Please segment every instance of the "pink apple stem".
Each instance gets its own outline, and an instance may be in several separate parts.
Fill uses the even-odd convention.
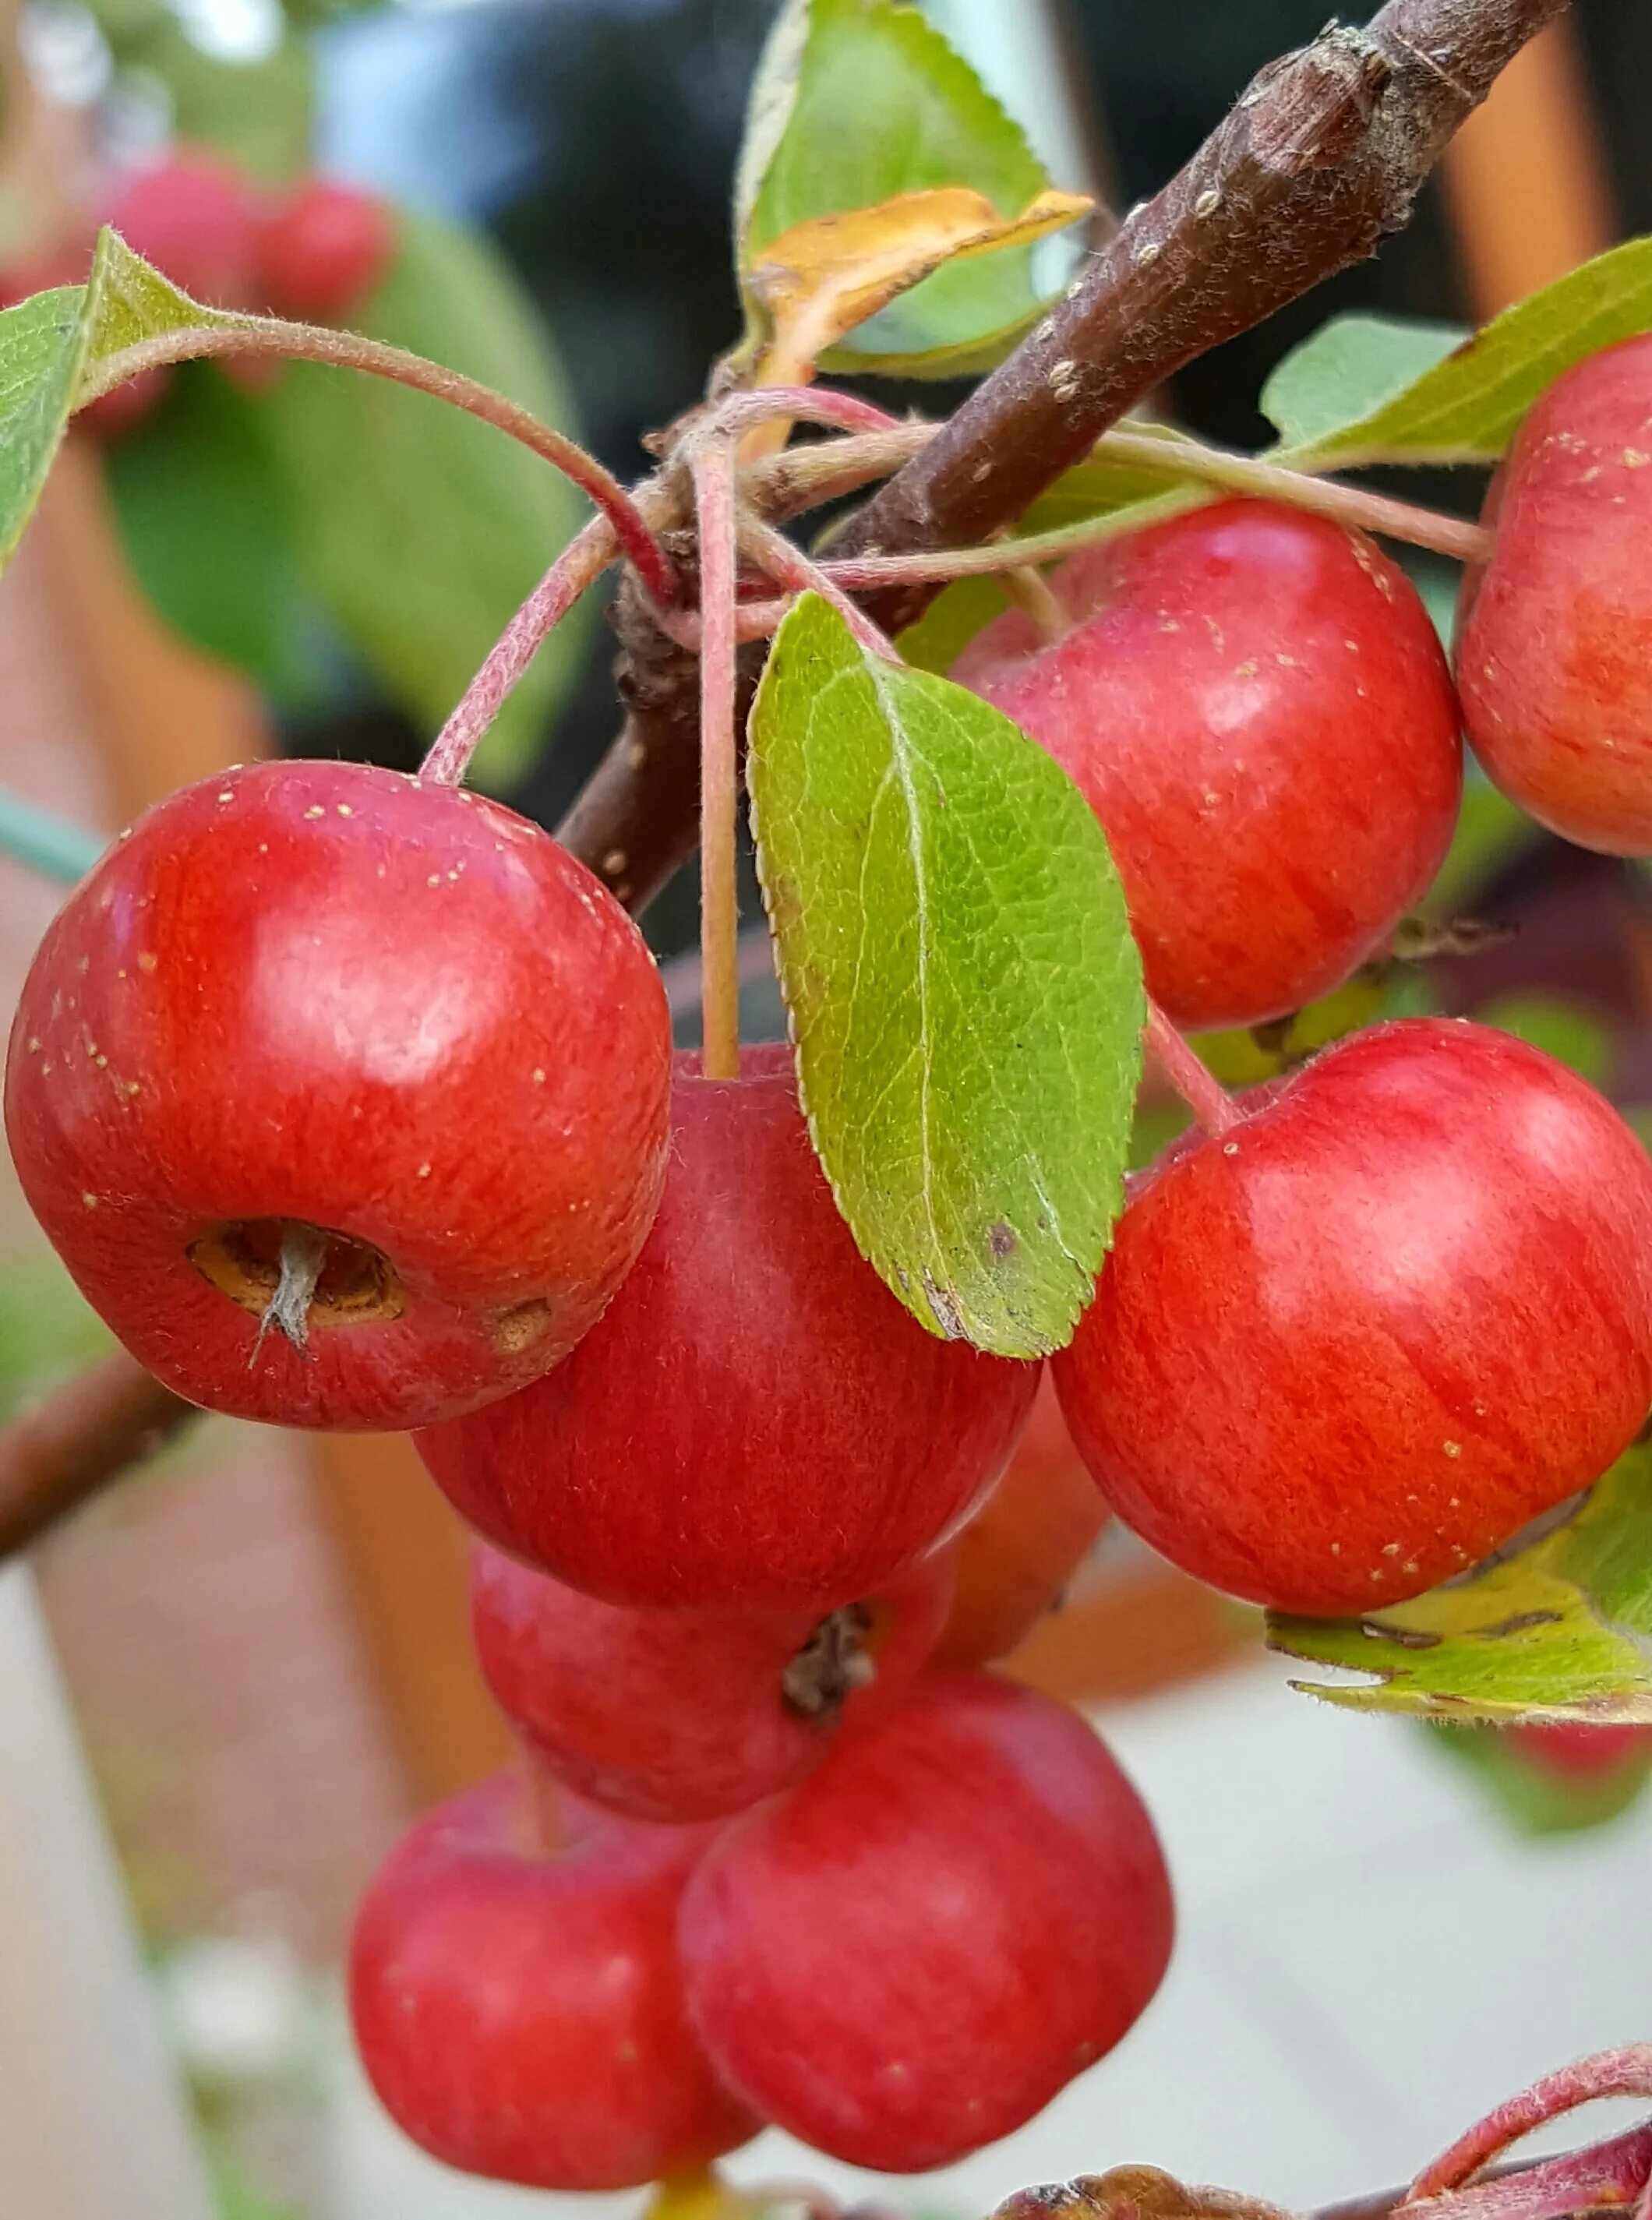
[[[794,605],[796,596],[791,595],[769,599],[739,602],[736,615],[736,636],[742,644],[772,636]],[[696,655],[700,651],[703,631],[701,614],[698,610],[658,611],[656,620],[661,630],[676,645]],[[0,847],[3,847],[3,837],[0,834]]]
[[[737,567],[734,449],[729,438],[712,435],[696,446],[692,458],[701,568],[701,903],[702,1071],[708,1079],[737,1079],[739,1074],[739,930],[737,876],[739,778],[737,718]]]
[[[1041,571],[1032,566],[1021,566],[1003,574],[1001,583],[1008,600],[1031,619],[1040,640],[1048,645],[1062,639],[1071,627],[1068,613]]]
[[[228,355],[266,355],[353,369],[421,390],[459,408],[503,431],[554,465],[591,499],[610,522],[619,546],[656,602],[667,605],[677,596],[678,583],[673,564],[639,505],[614,475],[574,441],[490,388],[404,350],[352,333],[259,316],[161,334],[109,355],[90,372],[77,404],[81,406],[144,371],[183,360]]]
[[[427,783],[458,785],[463,782],[478,745],[551,631],[614,558],[617,551],[614,530],[606,516],[592,519],[573,539],[518,610],[448,718],[425,758],[419,776]]]
[[[1244,1113],[1156,1003],[1149,1000],[1144,1042],[1167,1082],[1185,1103],[1200,1126],[1212,1138],[1221,1134],[1242,1120]]]
[[[708,427],[738,436],[757,426],[780,418],[860,433],[880,433],[903,429],[903,421],[870,402],[847,393],[811,386],[776,386],[732,394],[717,405]],[[932,434],[938,427],[926,427]]]
[[[843,589],[828,568],[815,562],[774,527],[754,519],[746,519],[741,524],[741,546],[770,578],[794,592],[815,591],[839,613],[862,646],[882,659],[895,662],[901,660],[891,641]]]
[[[1507,2171],[1456,2190],[1420,2198],[1410,2195],[1393,2211],[1408,2220],[1568,2220],[1576,2214],[1636,2207],[1645,2197],[1652,2177],[1652,2124],[1644,2124],[1599,2145]]]
[[[1405,2210],[1416,2201],[1458,2190],[1508,2147],[1549,2122],[1584,2104],[1611,2097],[1652,2098],[1652,2044],[1638,2043],[1597,2054],[1549,2075],[1491,2112],[1415,2178],[1405,2202]]]

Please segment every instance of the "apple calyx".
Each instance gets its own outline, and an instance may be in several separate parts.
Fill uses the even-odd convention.
[[[201,1236],[187,1250],[189,1261],[209,1283],[259,1319],[259,1331],[247,1363],[255,1364],[269,1331],[278,1331],[301,1356],[310,1357],[309,1330],[391,1320],[401,1316],[406,1306],[405,1289],[392,1263],[376,1246],[340,1232],[296,1219],[263,1219],[226,1223]]]
[[[819,1722],[834,1719],[853,1691],[870,1685],[878,1675],[876,1660],[865,1644],[874,1624],[872,1610],[863,1603],[838,1607],[822,1619],[789,1663],[782,1676],[782,1693],[786,1704],[797,1716]]]

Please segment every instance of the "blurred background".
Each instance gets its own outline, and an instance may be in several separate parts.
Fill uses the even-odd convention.
[[[336,2000],[339,1959],[362,1882],[412,1811],[501,1762],[507,1748],[467,1655],[462,1537],[400,1442],[299,1439],[213,1420],[0,1577],[0,2210],[8,2220],[522,2220],[555,2204],[446,2176],[406,2147],[356,2081]],[[1651,2032],[1652,1941],[1642,1911],[1652,1829],[1639,1748],[1583,1782],[1474,1740],[1312,1709],[1262,1655],[1255,1624],[1114,1537],[1013,1668],[1098,1710],[1159,1819],[1181,1893],[1183,1937],[1168,1986],[1124,2049],[1022,2134],[949,2175],[895,2190],[906,2209],[963,2218],[1024,2184],[1138,2160],[1303,2206],[1398,2181],[1477,2111],[1562,2057]],[[212,150],[260,192],[319,171],[393,203],[412,276],[379,306],[383,331],[535,396],[622,475],[642,467],[639,437],[689,406],[739,328],[727,209],[746,89],[775,0],[418,0],[352,10],[290,0],[31,0],[0,9],[0,267],[15,292],[174,141]],[[432,402],[324,424],[309,371],[266,396],[203,369],[178,376],[141,423],[73,440],[0,599],[0,782],[93,828],[110,828],[190,776],[271,749],[409,763],[578,510],[557,486],[501,465],[483,513]],[[1516,64],[1382,257],[1186,372],[1161,405],[1211,438],[1262,444],[1255,396],[1272,362],[1332,309],[1368,308],[1470,324],[1652,221],[1652,152],[1638,97],[1652,78],[1652,11],[1643,0],[1590,0]],[[1324,0],[931,0],[930,12],[1025,125],[1057,182],[1125,208],[1173,172],[1262,63],[1321,28]],[[1436,963],[1395,991],[1525,1032],[1638,1112],[1652,1101],[1652,917],[1637,869],[1549,841],[1478,788],[1433,907],[1513,929],[1485,951]],[[487,772],[519,807],[553,824],[615,729],[608,627],[587,620],[544,656]],[[9,1411],[99,1352],[103,1338],[45,1253],[6,1171],[0,1174],[0,1400]],[[198,2145],[150,2155],[196,2204],[122,2201],[169,2074],[180,2079]],[[9,1003],[58,895],[0,863],[0,973]],[[808,2174],[861,2195],[870,2186],[772,2137],[732,2162],[741,2180]],[[681,958],[695,930],[691,873],[646,920],[663,957]],[[878,398],[938,414],[957,390],[882,385]],[[1444,477],[1417,495],[1471,511],[1480,486]],[[315,530],[304,474],[323,477],[337,529]],[[87,1800],[83,1755],[119,1862],[115,1886]],[[1241,1078],[1262,1052],[1242,1039],[1212,1049]],[[152,2057],[143,1998],[160,1998],[167,2049]],[[1452,580],[1418,576],[1447,628]],[[122,1924],[128,1908],[141,1941],[141,1995]],[[759,982],[753,1029],[776,1014]],[[1168,1130],[1150,1105],[1143,1149]]]

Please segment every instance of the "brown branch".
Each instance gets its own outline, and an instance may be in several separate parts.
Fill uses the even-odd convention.
[[[1266,67],[1190,162],[1157,196],[1134,210],[1051,314],[834,541],[833,554],[906,553],[975,543],[1013,521],[1107,428],[1173,372],[1369,253],[1407,220],[1418,190],[1456,128],[1485,97],[1502,68],[1568,0],[1390,0],[1364,31],[1333,26],[1306,47]],[[627,725],[561,829],[564,839],[635,907],[642,907],[694,845],[695,739],[692,660],[674,648],[675,676],[658,661],[651,685],[630,697]],[[895,631],[920,612],[934,587],[918,584],[881,593],[869,605],[884,630]],[[634,622],[621,631],[633,664],[647,653]]]
[[[162,1386],[125,1352],[118,1352],[70,1381],[17,1416],[0,1435],[0,1561],[14,1556],[129,1468],[151,1456],[200,1412]]]

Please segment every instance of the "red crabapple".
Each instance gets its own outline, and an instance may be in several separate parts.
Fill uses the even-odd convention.
[[[258,288],[271,313],[307,322],[342,320],[377,283],[390,263],[396,240],[390,213],[383,203],[346,186],[315,178],[306,181],[262,218],[257,235]]]
[[[892,1578],[877,1596],[826,1617],[806,1608],[724,1615],[616,1606],[583,1594],[480,1545],[472,1562],[472,1623],[478,1659],[494,1697],[554,1774],[585,1799],[641,1820],[675,1822],[709,1819],[740,1811],[804,1776],[835,1737],[888,1705],[920,1671],[945,1622],[955,1580],[951,1552],[939,1552]]]
[[[684,1893],[681,1935],[690,2015],[718,2071],[757,2111],[830,2155],[884,2172],[914,2172],[946,2164],[1015,2129],[1121,2039],[1154,1995],[1169,1956],[1174,1915],[1169,1879],[1149,1815],[1092,1728],[1063,1705],[988,1675],[933,1675],[864,1730],[843,1738],[801,1786],[728,1825],[707,1853]]]
[[[1506,1742],[1541,1771],[1574,1780],[1595,1780],[1634,1762],[1652,1762],[1652,1727],[1630,1724],[1602,1724],[1555,1722],[1520,1724],[1506,1729]]]
[[[1220,1589],[1286,1612],[1355,1615],[1409,1598],[1476,1562],[1530,1520],[1595,1481],[1632,1440],[1652,1404],[1652,1161],[1617,1113],[1570,1070],[1513,1037],[1461,1021],[1419,1020],[1383,1025],[1347,1039],[1242,1103],[1239,1120],[1216,1138],[1186,1138],[1137,1187],[1076,1338],[1052,1364],[1075,1442],[1118,1515],[1175,1564]]]
[[[669,1016],[657,969],[636,930],[596,880],[539,829],[491,801],[381,769],[334,762],[288,762],[228,770],[165,800],[108,851],[48,928],[23,988],[8,1056],[5,1123],[24,1194],[87,1299],[139,1360],[188,1400],[239,1416],[324,1428],[398,1429],[472,1407],[538,1376],[590,1327],[624,1276],[648,1228],[664,1173],[670,1066]]]
[[[578,1588],[617,1604],[720,1609],[796,1605],[818,1612],[866,1596],[956,1530],[1004,1468],[1035,1394],[1038,1370],[932,1337],[903,1308],[859,1254],[810,1145],[787,1050],[748,1050],[739,1081],[708,1081],[682,1062],[673,1090],[671,1157],[658,1216],[635,1267],[607,1314],[567,1363],[493,1411],[422,1432],[417,1446],[459,1512],[496,1545]]]
[[[193,299],[220,308],[243,309],[255,306],[258,215],[252,195],[234,171],[212,156],[191,150],[179,153],[128,178],[115,195],[106,218],[125,243]]]
[[[675,1936],[681,1893],[710,1830],[640,1826],[608,1816],[570,1810],[570,1839],[552,1850],[535,1841],[535,1808],[524,1774],[511,1772],[440,1805],[407,1835],[373,1880],[358,1915],[350,1961],[350,2003],[357,2043],[367,2074],[386,2109],[415,2143],[447,2164],[480,2175],[550,2190],[623,2189],[699,2167],[749,2139],[760,2123],[719,2082],[687,2024]]]
[[[1462,777],[1457,708],[1444,658],[1426,611],[1402,571],[1360,534],[1275,503],[1227,500],[1078,553],[1051,580],[1072,627],[1048,644],[1019,610],[999,617],[963,652],[951,676],[997,705],[1061,762],[1088,796],[1111,840],[1154,999],[1185,1029],[1246,1025],[1286,1014],[1329,990],[1379,948],[1434,876],[1456,827]]]
[[[1465,576],[1455,659],[1468,736],[1490,778],[1540,823],[1584,846],[1615,854],[1652,855],[1652,335],[1642,335],[1586,358],[1550,386],[1525,419],[1488,495],[1483,520],[1496,528],[1490,562]]]
[[[1107,1522],[1108,1510],[1073,1445],[1051,1379],[1042,1380],[1028,1424],[1004,1476],[951,1547],[957,1564],[956,1599],[931,1662],[938,1668],[962,1668],[983,1665],[1012,1651],[1054,1606]]]

